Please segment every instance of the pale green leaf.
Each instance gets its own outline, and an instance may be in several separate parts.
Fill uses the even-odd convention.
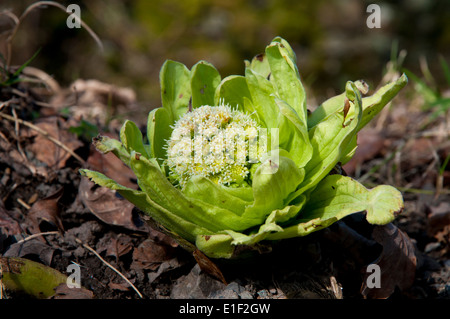
[[[350,214],[365,211],[367,221],[372,224],[383,225],[393,221],[395,217],[403,208],[403,201],[401,193],[392,186],[382,185],[376,187],[370,190],[366,188],[358,182],[349,177],[338,175],[330,175],[320,182],[317,186],[311,193],[308,201],[301,213],[301,219],[312,219],[319,218],[323,220],[334,218],[341,219]]]
[[[236,75],[228,76],[229,77],[224,78],[217,88],[215,94],[215,100],[214,105],[218,105],[223,104],[229,105],[234,109],[246,112],[250,114],[254,110],[246,110],[245,105],[244,98],[251,98],[250,91],[249,91],[245,77]]]
[[[224,231],[234,239],[230,244],[237,245],[253,245],[267,238],[271,234],[283,232],[284,228],[279,225],[279,224],[287,221],[292,218],[296,216],[302,208],[305,203],[305,196],[302,201],[295,205],[286,206],[282,209],[278,209],[271,212],[264,222],[259,228],[257,232],[250,234],[239,233],[231,230]]]
[[[105,136],[99,136],[93,139],[93,143],[97,150],[104,154],[111,152],[114,154],[127,165],[129,165],[130,154],[121,142],[116,139]]]
[[[279,155],[270,155],[267,159],[263,160],[261,165],[257,169],[253,177],[252,189],[253,188],[254,203],[246,208],[243,217],[260,219],[261,223],[273,210],[282,209],[285,205],[285,201],[301,182],[305,174],[303,169],[297,167],[294,161],[286,157]]]
[[[288,41],[287,41],[283,38],[279,36],[278,36],[273,39],[271,44],[278,43],[280,44],[280,46],[293,63],[294,64],[295,64],[297,60],[296,55],[294,51]]]
[[[162,105],[167,111],[168,113],[170,124],[182,117],[188,110],[189,105],[189,101],[191,97],[190,72],[184,64],[175,61],[167,60],[163,65],[160,72],[161,93]]]
[[[348,154],[349,146],[353,139],[360,120],[362,115],[361,97],[360,93],[352,82],[348,82],[346,88],[346,95],[350,102],[350,110],[353,110],[352,115],[344,117],[344,111],[338,111],[328,116],[327,119],[310,129],[309,134],[313,150],[313,154],[312,158],[305,167],[305,178],[298,191],[300,193],[312,187],[322,180],[341,159]]]
[[[345,92],[338,95],[334,96],[330,98],[325,101],[312,112],[308,118],[308,128],[312,129],[311,128],[323,121],[329,116],[339,111],[344,107],[346,96]]]
[[[300,79],[297,67],[291,56],[281,43],[277,42],[274,42],[266,48],[266,53],[271,71],[271,82],[273,83],[277,96],[291,106],[297,113],[301,121],[306,125],[307,121],[306,94]]]
[[[126,120],[122,126],[120,132],[120,138],[123,145],[129,154],[133,151],[137,152],[144,156],[149,157],[143,143],[143,138],[142,133],[133,121]]]
[[[166,149],[167,140],[169,140],[172,132],[170,115],[166,108],[158,108],[151,111],[148,116],[147,127],[147,135],[150,145],[150,154],[149,154],[151,158],[156,158],[159,160],[165,159],[167,156]]]
[[[216,234],[212,235],[201,235],[197,236],[195,243],[196,247],[200,250],[206,255],[211,258],[224,258],[228,259],[232,257],[235,249],[235,245],[232,245],[233,238],[227,234]]]
[[[328,227],[338,220],[336,217],[326,219],[322,219],[318,218],[302,222],[300,222],[297,224],[283,228],[283,230],[279,232],[272,233],[267,235],[265,239],[268,240],[277,240],[305,236]]]
[[[190,81],[192,93],[192,108],[197,108],[204,105],[215,106],[215,96],[216,90],[219,85],[221,81],[221,77],[219,73],[215,67],[211,64],[205,61],[200,61],[194,65],[191,71],[190,77]]]
[[[384,108],[398,93],[409,82],[407,77],[404,73],[400,78],[393,82],[389,83],[382,87],[376,92],[372,96],[363,98],[363,115],[360,123],[359,124],[358,131],[360,130]]]
[[[194,242],[197,235],[210,235],[212,232],[200,226],[199,224],[188,221],[174,213],[174,212],[159,204],[150,197],[153,194],[146,194],[145,192],[128,188],[119,184],[113,180],[98,172],[85,169],[81,169],[80,172],[83,176],[90,178],[94,182],[99,185],[116,191],[142,211],[146,213],[158,223],[170,231],[175,233],[189,241]]]
[[[246,63],[245,64],[246,68],[252,69],[254,72],[258,73],[262,76],[267,79],[269,78],[271,72],[267,57],[265,53],[262,53],[257,55],[253,58],[251,62],[247,61],[245,61]]]
[[[16,257],[0,257],[0,265],[1,285],[0,289],[4,289],[21,293],[25,293],[34,298],[42,299],[51,297],[56,293],[55,289],[60,285],[66,285],[68,280],[67,276],[52,268],[28,259]],[[82,287],[74,287],[74,289],[80,288]]]
[[[306,123],[301,121],[294,109],[284,101],[277,98],[274,98],[279,108],[279,128],[280,148],[287,150],[291,155],[298,168],[299,167],[304,167],[310,160],[313,153],[312,146],[310,142]]]
[[[203,198],[189,197],[172,185],[162,173],[156,165],[145,158],[137,156],[132,153],[130,163],[133,171],[138,179],[138,183],[141,188],[150,198],[163,207],[180,217],[201,227],[215,232],[229,228],[241,231],[258,223],[255,219],[242,217],[232,212],[225,206],[220,204],[224,197],[220,198],[216,198],[218,202],[212,202],[202,201]],[[206,192],[215,190],[209,184],[193,185],[191,184],[188,195],[192,192],[197,194],[202,191]]]
[[[276,104],[272,95],[275,91],[271,82],[258,73],[257,73],[251,69],[247,68],[245,72],[245,76],[250,94],[251,98],[252,105],[258,115],[258,117],[263,126],[267,128],[276,128],[278,125],[277,121],[278,117],[278,108]]]
[[[188,198],[195,199],[208,204],[219,207],[225,207],[235,214],[240,216],[244,213],[246,206],[253,204],[253,195],[251,187],[242,187],[234,188],[222,185],[219,185],[213,182],[209,179],[201,176],[193,176],[188,182],[182,191]],[[244,200],[243,197],[249,198],[251,200]]]
[[[368,97],[364,97],[362,100],[363,110],[363,116],[358,128],[358,132],[361,129],[387,105],[407,83],[409,81],[404,73],[400,78],[383,86],[372,95]],[[346,97],[345,92],[327,100],[312,112],[308,119],[308,127],[311,128],[323,121],[329,116],[333,114],[344,106]],[[356,80],[355,85],[358,85],[362,82]]]

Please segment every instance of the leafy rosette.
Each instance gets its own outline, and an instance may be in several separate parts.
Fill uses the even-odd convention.
[[[357,148],[357,133],[408,83],[405,75],[381,88],[371,96],[361,97],[368,89],[363,81],[347,82],[343,93],[329,99],[308,115],[305,90],[300,79],[294,51],[284,39],[277,37],[266,48],[264,53],[245,63],[245,74],[228,76],[222,79],[216,68],[208,62],[200,61],[189,70],[185,65],[170,60],[165,62],[160,73],[162,107],[154,109],[149,113],[145,138],[134,122],[126,121],[120,130],[120,140],[100,136],[94,140],[96,148],[103,153],[112,152],[134,171],[139,186],[138,190],[127,188],[98,172],[82,168],[81,173],[99,185],[114,190],[151,217],[152,221],[174,237],[184,246],[200,250],[211,258],[231,258],[244,248],[253,248],[282,239],[307,235],[328,226],[350,214],[365,211],[368,223],[381,225],[392,222],[404,206],[401,192],[390,185],[381,185],[369,190],[351,177],[332,173],[337,165],[347,163]]]

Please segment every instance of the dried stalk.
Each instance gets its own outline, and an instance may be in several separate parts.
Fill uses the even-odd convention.
[[[115,272],[127,282],[136,292],[139,296],[141,298],[143,298],[142,294],[139,291],[126,277],[109,263],[105,260],[92,248],[86,244],[85,244],[80,240],[76,238],[76,241],[99,258],[103,263]]]
[[[66,151],[72,156],[76,159],[82,164],[85,164],[85,160],[84,160],[78,155],[68,147],[60,141],[51,136],[48,132],[38,127],[31,123],[18,118],[16,119],[13,117],[9,115],[2,113],[0,113],[0,117],[1,117],[12,122],[18,123],[26,126],[36,131],[52,142]]]
[[[30,240],[36,238],[40,236],[53,235],[57,235],[60,233],[57,231],[51,231],[47,232],[43,232],[34,234],[22,239],[21,240],[17,242],[19,244]]]
[[[19,28],[20,24],[29,13],[33,10],[40,7],[45,6],[52,6],[58,8],[67,13],[67,8],[59,3],[52,1],[39,1],[29,6],[22,14],[19,19],[13,14],[9,12],[3,12],[2,14],[6,15],[14,21],[15,25],[10,36],[7,39],[7,57],[6,68],[9,69],[11,60],[12,50],[12,41]],[[94,40],[99,47],[102,52],[104,51],[103,45],[100,39],[90,27],[75,14],[74,17],[88,32]]]

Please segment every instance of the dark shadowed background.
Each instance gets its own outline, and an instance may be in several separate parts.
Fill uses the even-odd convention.
[[[42,49],[31,65],[50,73],[62,86],[68,85],[77,79],[96,79],[119,86],[132,87],[137,93],[138,99],[151,109],[160,105],[158,72],[165,59],[173,59],[185,63],[189,68],[199,60],[207,60],[216,66],[223,77],[232,74],[242,74],[244,70],[244,61],[263,51],[272,38],[278,35],[283,37],[291,43],[297,54],[299,68],[305,84],[319,101],[342,90],[346,80],[365,79],[373,88],[380,82],[387,63],[399,51],[406,50],[407,54],[402,66],[420,74],[420,60],[427,61],[431,71],[439,82],[443,76],[440,69],[439,56],[450,59],[450,2],[445,0],[436,1],[416,0],[388,1],[334,0],[330,1],[316,0],[289,1],[259,0],[248,1],[200,0],[151,0],[97,0],[93,1],[58,1],[65,6],[75,2],[81,6],[81,17],[100,38],[104,46],[103,54],[85,29],[69,29],[66,24],[67,14],[54,7],[33,10],[22,22],[13,41],[12,64],[20,65],[30,58],[37,50]],[[378,4],[381,9],[381,29],[367,28],[366,21],[370,14],[365,11],[370,3]],[[18,0],[1,0],[0,9],[9,9],[18,16],[34,1]],[[12,23],[5,15],[0,20],[0,53],[5,54],[5,41]]]

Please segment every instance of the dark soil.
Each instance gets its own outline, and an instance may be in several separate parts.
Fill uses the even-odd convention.
[[[392,292],[382,288],[384,296],[393,299],[438,299],[450,297],[450,262],[449,258],[450,204],[448,169],[441,175],[433,162],[438,158],[441,164],[449,152],[448,143],[429,139],[436,155],[417,159],[420,145],[407,143],[419,141],[408,133],[418,127],[409,125],[418,119],[412,114],[400,128],[391,124],[398,123],[394,114],[387,119],[383,130],[383,144],[376,140],[371,145],[378,143],[378,151],[366,158],[360,152],[356,157],[362,160],[347,172],[357,178],[364,177],[367,185],[384,183],[402,187],[405,201],[405,209],[391,226],[400,231],[383,239],[395,242],[399,237],[403,244],[412,243],[414,251],[405,252],[403,257],[387,257],[389,247],[373,235],[388,229],[366,224],[363,213],[350,216],[326,229],[305,237],[282,241],[266,247],[259,253],[237,260],[212,260],[224,277],[212,274],[213,263],[200,268],[192,253],[180,247],[170,238],[149,226],[142,214],[115,194],[103,194],[101,189],[86,183],[78,173],[79,168],[88,165],[120,174],[123,169],[112,169],[111,163],[92,149],[89,136],[70,134],[64,137],[69,127],[79,127],[81,120],[74,115],[64,116],[52,101],[61,101],[61,96],[56,94],[50,99],[25,86],[17,86],[18,92],[3,88],[0,97],[4,104],[1,112],[35,124],[41,120],[56,117],[59,127],[54,135],[72,148],[85,162],[81,163],[54,144],[51,150],[33,129],[3,117],[0,122],[0,256],[21,257],[41,262],[66,274],[67,267],[74,263],[80,266],[82,286],[94,294],[76,294],[74,290],[59,292],[57,298],[138,299],[139,295],[127,282],[86,247],[90,247],[132,283],[145,299],[178,298],[282,299],[287,298],[338,298],[357,299],[377,297],[377,293],[362,293],[368,274],[367,265],[382,260],[392,275],[383,284],[394,286]],[[111,121],[102,133],[108,129],[111,135],[117,134],[119,121]],[[413,270],[398,265],[397,260],[415,260]],[[406,144],[399,156],[392,157],[399,144]],[[6,291],[6,298],[28,298]],[[20,242],[32,234],[54,232]],[[401,99],[398,105],[399,113],[409,102]],[[131,185],[135,182],[124,170],[124,177]],[[428,132],[441,124],[435,122],[427,127]],[[51,107],[44,107],[35,101],[49,103]],[[367,174],[374,167],[378,167],[377,171]],[[116,207],[123,216],[115,215]],[[393,172],[394,165],[402,171]]]

